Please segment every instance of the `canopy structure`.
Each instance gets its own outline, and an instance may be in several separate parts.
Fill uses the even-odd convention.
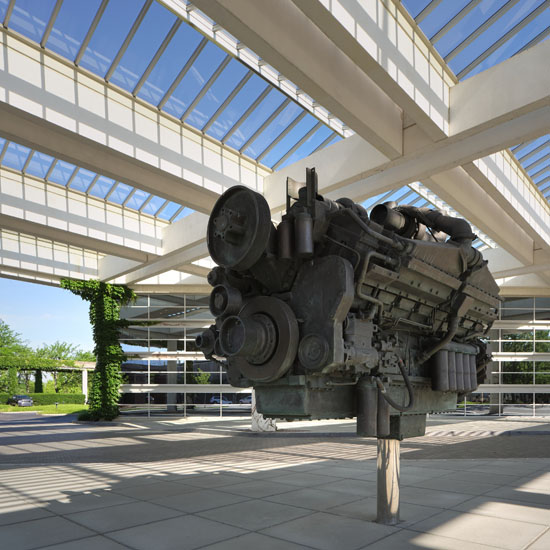
[[[285,178],[303,181],[306,167],[316,166],[321,192],[332,198],[347,196],[370,208],[381,200],[432,206],[470,221],[504,296],[550,296],[550,0],[194,0],[0,0],[0,276],[56,286],[62,277],[94,278],[131,285],[138,293],[192,295],[190,312],[200,310],[196,297],[210,292],[205,278],[212,265],[205,242],[207,217],[218,196],[233,185],[245,185],[266,195],[276,221],[285,204]]]

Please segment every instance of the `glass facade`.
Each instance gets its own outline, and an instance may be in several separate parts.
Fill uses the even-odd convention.
[[[503,415],[550,415],[550,297],[515,297],[505,299],[500,310],[499,319],[494,325],[491,334],[491,347],[494,361],[490,364],[487,383],[499,393],[491,393],[490,402],[493,413]]]
[[[122,308],[121,316],[128,324],[120,333],[120,343],[127,358],[122,367],[123,377],[121,402],[121,412],[152,414],[169,413],[181,415],[196,414],[245,414],[250,412],[249,390],[239,391],[228,384],[227,376],[219,363],[206,360],[195,344],[195,337],[213,322],[208,305],[209,295],[160,294],[139,295],[134,304]]]

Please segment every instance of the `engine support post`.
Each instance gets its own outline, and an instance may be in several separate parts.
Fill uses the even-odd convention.
[[[400,477],[400,441],[397,439],[377,439],[377,515],[376,522],[387,525],[397,525],[399,521],[400,493],[399,481]]]

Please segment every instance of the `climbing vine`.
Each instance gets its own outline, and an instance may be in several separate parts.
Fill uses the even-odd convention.
[[[69,290],[90,303],[89,315],[93,331],[94,345],[94,353],[96,357],[96,367],[91,379],[91,386],[89,394],[89,411],[88,418],[94,420],[104,419],[109,420],[114,419],[118,414],[119,389],[122,377],[120,368],[125,356],[119,343],[119,329],[127,325],[127,321],[120,320],[120,307],[136,299],[135,292],[123,285],[113,285],[96,280],[84,280],[62,279],[61,287]]]

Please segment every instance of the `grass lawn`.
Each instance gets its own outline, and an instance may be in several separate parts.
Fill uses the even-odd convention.
[[[7,405],[0,405],[0,412],[18,412],[37,411],[42,414],[77,414],[88,409],[88,405],[78,404],[59,404],[56,409],[56,405],[38,405],[30,407],[22,407]]]

